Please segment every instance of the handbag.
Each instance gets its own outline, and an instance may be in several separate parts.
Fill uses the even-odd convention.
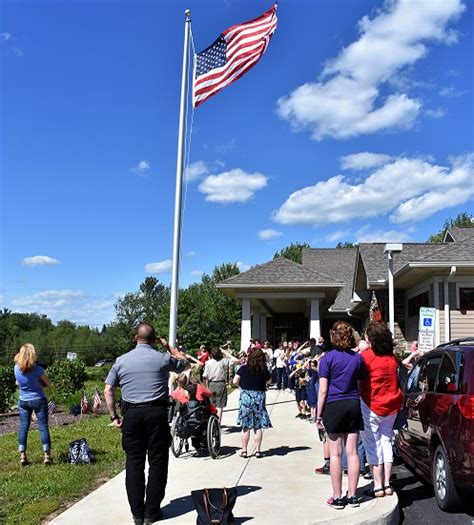
[[[393,429],[396,430],[404,430],[408,428],[408,422],[403,408],[397,414],[396,418],[395,419]]]
[[[196,490],[191,492],[192,500],[198,515],[196,525],[232,525],[234,522],[234,516],[232,511],[236,503],[237,492],[235,487],[229,488],[215,488]]]
[[[68,451],[67,458],[68,463],[76,465],[90,464],[95,462],[95,456],[91,451],[87,442],[86,438],[81,438],[70,443]]]

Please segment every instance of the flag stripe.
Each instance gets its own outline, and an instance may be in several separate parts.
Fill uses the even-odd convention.
[[[231,27],[224,31],[213,44],[195,56],[195,77],[193,87],[193,98],[195,108],[208,98],[239,78],[256,64],[266,50],[270,40],[277,26],[277,19],[276,14],[277,4],[257,18]]]
[[[245,62],[242,66],[242,69],[240,69],[227,81],[223,85],[221,84],[213,91],[209,92],[204,95],[200,97],[198,102],[195,103],[196,107],[206,100],[208,98],[216,94],[224,87],[225,87],[242,76],[243,74],[259,61],[259,56],[258,56],[254,58],[249,62]]]
[[[248,57],[259,56],[262,54],[260,48],[262,45],[261,41],[259,44],[255,46],[255,49],[241,52],[237,58],[231,63],[226,66],[219,74],[215,74],[209,75],[205,81],[196,86],[196,95],[204,88],[212,84],[216,84],[220,82],[225,80],[235,69],[244,60],[248,59]]]
[[[225,75],[233,68],[235,63],[244,58],[250,54],[253,54],[252,50],[257,49],[261,44],[261,42],[257,42],[252,48],[248,49],[248,53],[242,52],[237,56],[234,56],[232,62],[229,62],[224,66],[220,68],[216,68],[212,70],[212,73],[208,73],[207,75],[202,77],[196,81],[195,86],[195,90],[202,87],[202,84],[209,85],[209,81],[213,81],[218,80]]]

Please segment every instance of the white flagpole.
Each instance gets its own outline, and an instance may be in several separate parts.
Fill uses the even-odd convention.
[[[186,116],[187,102],[186,97],[187,93],[189,48],[189,40],[191,21],[191,11],[186,9],[185,14],[186,19],[185,24],[184,44],[181,87],[180,107],[178,141],[176,179],[174,222],[173,247],[171,288],[170,309],[169,334],[169,343],[171,347],[176,347],[177,313],[179,286],[179,263],[180,253],[182,190],[184,159],[185,150]]]

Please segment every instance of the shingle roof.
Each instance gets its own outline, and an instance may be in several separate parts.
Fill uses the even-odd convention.
[[[334,279],[344,282],[345,286],[339,291],[333,305],[329,308],[333,311],[344,311],[352,307],[351,300],[357,253],[357,248],[332,248],[330,249],[307,249],[303,250],[303,266],[306,266],[316,271],[320,271]]]
[[[403,243],[403,250],[400,252],[394,252],[393,256],[394,274],[409,263],[418,262],[430,263],[431,262],[470,262],[474,263],[474,234],[463,232],[456,232],[456,241],[438,244],[424,243]],[[384,249],[385,243],[360,243],[359,249],[366,273],[369,281],[384,281],[387,277],[387,256],[383,253]],[[469,230],[469,228],[456,228],[456,230]]]
[[[247,271],[220,282],[217,286],[224,285],[249,285],[253,284],[257,286],[261,284],[314,284],[314,285],[331,283],[340,284],[340,280],[332,278],[312,269],[291,261],[283,257],[279,257],[261,265],[257,265]]]
[[[468,228],[470,227],[452,227],[448,229],[450,234],[456,242],[461,241],[467,241],[471,240],[474,241],[474,227]]]

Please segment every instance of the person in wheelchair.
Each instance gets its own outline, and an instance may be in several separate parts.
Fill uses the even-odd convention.
[[[187,374],[183,373],[178,376],[178,386],[170,396],[179,403],[179,413],[182,418],[184,423],[183,432],[186,436],[190,437],[192,445],[196,450],[197,455],[201,455],[205,453],[207,449],[206,434],[207,423],[211,414],[217,414],[217,408],[209,401],[212,396],[212,392],[206,388],[194,377],[188,378]]]

